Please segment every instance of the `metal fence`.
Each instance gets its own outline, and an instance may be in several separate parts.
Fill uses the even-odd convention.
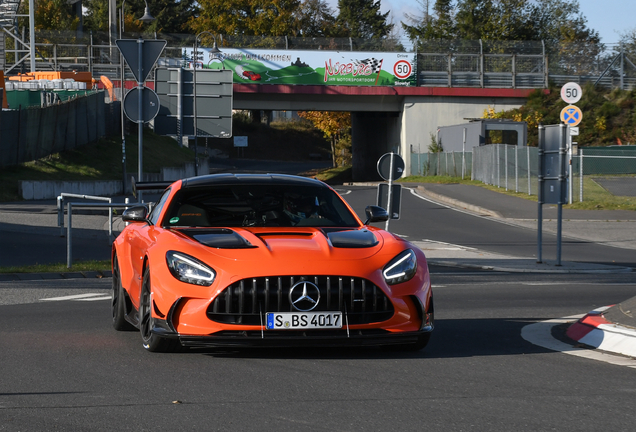
[[[537,195],[538,182],[537,178],[538,162],[538,149],[533,147],[499,144],[493,144],[473,148],[473,179],[481,181],[485,183],[517,192]]]
[[[636,60],[636,52],[630,47],[609,44],[563,43],[549,46],[540,41],[422,40],[409,50],[399,41],[384,39],[315,38],[236,36],[218,35],[219,48],[254,48],[383,52],[410,51],[417,57],[418,86],[502,88],[547,88],[550,80],[558,86],[570,81],[581,83],[592,82],[607,87],[636,88],[636,68],[630,58]],[[50,31],[38,30],[36,34],[36,69],[43,71],[89,71],[95,76],[105,75],[112,80],[121,78],[122,69],[119,54],[112,36],[105,32],[91,32],[80,37],[73,31]],[[182,48],[191,48],[194,43],[194,34],[154,34],[124,33],[123,38],[167,39],[168,44],[158,62],[161,67],[178,67],[182,61]],[[5,36],[5,72],[28,72],[28,62],[19,60],[24,58],[14,39]],[[125,79],[134,79],[124,66]]]
[[[117,133],[119,129],[119,104],[104,104],[104,92],[95,92],[89,95],[81,97],[62,103],[44,108],[35,108],[1,111],[0,116],[0,168],[38,159],[60,151],[67,150],[86,144],[108,134]]]
[[[447,176],[465,178],[471,178],[472,170],[472,162],[473,154],[470,152],[442,152],[438,153],[413,153],[411,156],[411,174],[423,176]]]
[[[538,195],[538,149],[534,147],[523,147],[499,144],[495,144],[473,148],[473,179],[508,190],[533,195]],[[582,202],[603,187],[600,183],[603,178],[619,176],[636,176],[636,149],[613,149],[585,148],[579,150],[578,154],[572,156],[571,170],[568,174],[568,202]]]

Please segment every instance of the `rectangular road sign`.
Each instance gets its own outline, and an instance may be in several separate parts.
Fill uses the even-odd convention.
[[[161,108],[155,122],[155,132],[162,135],[183,136],[195,136],[194,121],[194,96],[195,92],[194,83],[195,79],[193,70],[178,68],[158,68],[156,72],[155,88],[160,100]],[[230,138],[232,135],[232,115],[233,97],[232,70],[207,69],[197,69],[196,74],[196,136]]]

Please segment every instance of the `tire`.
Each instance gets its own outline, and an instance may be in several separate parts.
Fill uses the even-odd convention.
[[[151,332],[155,321],[152,315],[152,295],[149,266],[145,268],[139,306],[139,315],[140,317],[139,328],[141,335],[143,347],[148,351],[153,352],[175,352],[181,350],[181,345],[178,339],[173,339],[163,338]]]
[[[125,303],[124,290],[121,281],[121,277],[117,255],[113,256],[113,271],[112,280],[111,299],[112,321],[113,328],[118,331],[130,331],[135,330],[134,326],[124,319],[126,314],[125,307]]]

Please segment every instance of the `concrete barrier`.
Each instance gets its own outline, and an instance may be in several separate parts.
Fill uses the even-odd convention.
[[[98,196],[110,196],[122,194],[123,188],[122,181],[113,180],[105,181],[42,181],[24,180],[19,182],[19,193],[24,200],[33,200],[54,199],[62,193],[67,193]],[[194,176],[194,163],[188,163],[183,167],[169,167],[161,169],[161,173],[155,174],[147,174],[147,181],[173,181]],[[207,160],[203,159],[199,161],[199,175],[209,174],[209,166]]]

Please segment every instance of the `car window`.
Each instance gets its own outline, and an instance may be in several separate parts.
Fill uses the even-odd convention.
[[[158,219],[161,212],[170,194],[170,188],[168,188],[163,194],[158,201],[154,207],[149,217],[150,222],[154,225],[158,224]]]
[[[172,227],[199,226],[207,227],[276,226],[286,227],[299,226],[326,227],[357,227],[359,223],[338,195],[331,189],[323,187],[288,185],[225,185],[181,189],[175,196],[166,215],[165,225]]]

